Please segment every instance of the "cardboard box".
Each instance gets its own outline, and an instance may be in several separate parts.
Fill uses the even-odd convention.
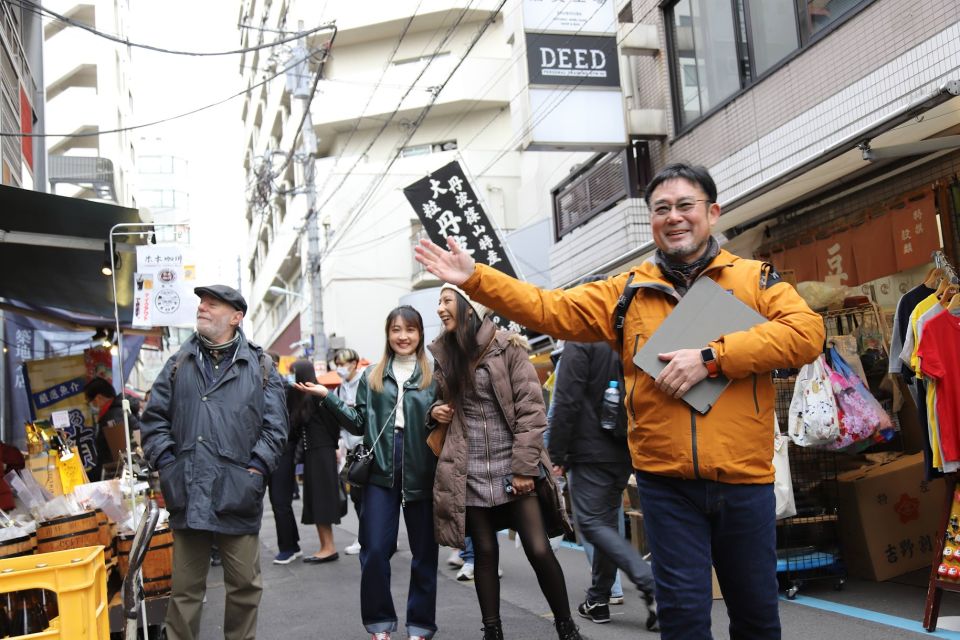
[[[929,567],[933,561],[937,532],[943,523],[946,490],[943,479],[925,482],[923,457],[920,453],[902,456],[884,464],[876,464],[838,475],[839,491],[839,528],[844,561],[851,575],[881,581],[918,569]]]
[[[643,525],[643,515],[638,511],[634,511],[630,510],[625,513],[630,518],[630,532],[631,542],[634,547],[642,555],[646,555],[648,551],[645,538],[645,533]],[[715,570],[712,569],[712,599],[722,599],[722,595],[717,578]]]
[[[55,496],[63,495],[63,489],[59,472],[56,466],[56,458],[49,458],[48,453],[45,451],[41,453],[29,456],[26,460],[26,467],[32,474],[37,483]]]
[[[126,440],[124,436],[124,424],[112,424],[101,428],[104,435],[111,453],[113,462],[119,461],[125,457],[126,453]],[[131,444],[132,447],[135,451],[139,443],[139,431],[134,431]]]

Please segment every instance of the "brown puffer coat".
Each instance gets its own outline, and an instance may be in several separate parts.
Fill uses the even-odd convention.
[[[477,366],[488,370],[495,394],[504,417],[514,436],[511,470],[513,474],[538,477],[541,463],[548,471],[552,466],[543,443],[543,435],[546,428],[545,408],[539,379],[529,357],[525,339],[517,334],[499,329],[488,317],[478,331],[477,340],[485,352]],[[465,511],[467,472],[467,426],[461,412],[457,410],[448,430],[438,462],[433,492],[435,537],[438,544],[463,549],[465,534]],[[451,361],[439,337],[429,347],[435,359],[434,374],[438,384],[438,403],[448,402],[445,378]],[[559,493],[552,475],[548,473],[547,478],[559,499]],[[562,509],[562,501],[558,500],[557,508]]]

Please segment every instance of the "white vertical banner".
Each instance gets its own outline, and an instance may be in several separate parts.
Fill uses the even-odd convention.
[[[195,282],[195,268],[188,251],[177,245],[147,245],[137,247],[137,268],[134,277],[134,311],[132,325],[137,327],[178,326],[192,326],[195,322],[198,300],[193,293]]]

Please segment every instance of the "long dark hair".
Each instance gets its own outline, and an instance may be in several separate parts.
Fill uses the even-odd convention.
[[[441,339],[449,358],[450,371],[445,372],[445,381],[448,396],[446,400],[453,402],[459,401],[467,394],[472,392],[474,387],[474,376],[473,365],[478,353],[477,332],[481,324],[482,320],[472,309],[469,303],[458,293],[454,292],[456,300],[456,327],[453,332],[446,331],[442,334]]]
[[[287,404],[291,423],[302,426],[309,418],[314,408],[314,403],[312,397],[295,389],[291,386],[288,391]],[[294,374],[296,382],[301,383],[308,382],[317,383],[314,364],[310,360],[304,359],[298,359],[291,364],[290,369]]]
[[[432,372],[425,352],[424,327],[422,317],[416,309],[408,305],[402,305],[395,308],[388,314],[385,324],[385,345],[383,357],[372,368],[368,376],[368,385],[371,390],[378,393],[383,392],[383,377],[390,359],[394,354],[389,342],[390,328],[393,323],[398,317],[403,320],[405,324],[415,326],[419,335],[419,341],[415,353],[421,373],[421,380],[419,388],[423,390],[430,386],[432,379]]]

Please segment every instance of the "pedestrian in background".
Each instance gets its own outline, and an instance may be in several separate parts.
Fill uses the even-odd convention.
[[[611,381],[620,384],[620,365],[616,352],[603,342],[587,343],[567,341],[559,362],[550,415],[549,452],[559,474],[565,472],[575,521],[583,539],[593,545],[592,583],[578,609],[579,615],[596,623],[610,623],[609,602],[618,566],[639,589],[647,610],[646,628],[653,631],[657,625],[654,579],[650,568],[637,551],[620,533],[622,498],[632,468],[626,440],[627,418],[623,403],[619,401],[614,424],[606,424],[602,418],[603,395]]]
[[[360,517],[361,613],[364,626],[374,640],[389,640],[399,625],[390,588],[390,561],[397,549],[400,513],[402,509],[412,556],[406,616],[406,629],[409,640],[427,640],[436,634],[436,603],[438,547],[434,537],[432,496],[436,459],[426,443],[428,411],[436,397],[432,373],[424,348],[422,318],[414,308],[404,305],[391,311],[386,320],[386,342],[383,356],[378,363],[364,370],[357,390],[355,407],[351,408],[323,385],[308,383],[295,385],[301,390],[321,398],[321,405],[337,413],[342,425],[354,434],[362,434],[366,445],[374,452],[375,463],[370,480],[363,490],[363,505]]]
[[[265,476],[273,470],[285,446],[288,429],[282,382],[270,358],[246,339],[240,328],[247,305],[240,293],[224,284],[194,289],[199,298],[196,333],[167,362],[153,384],[151,397],[140,422],[144,455],[158,472],[171,527],[174,531],[171,596],[168,601],[165,628],[170,640],[193,640],[198,637],[212,544],[216,543],[221,550],[225,591],[224,635],[227,640],[251,640],[255,638],[262,587],[259,533],[262,519]]]
[[[341,379],[341,384],[336,388],[335,393],[347,407],[355,407],[357,390],[361,379],[360,358],[356,351],[346,348],[338,351],[335,357],[336,370]],[[340,439],[347,451],[351,450],[363,441],[363,437],[350,434],[346,429],[341,427],[340,432]],[[358,518],[361,512],[363,487],[350,484],[349,495]],[[352,543],[345,548],[344,552],[349,555],[358,555],[361,548],[359,537]]]
[[[499,330],[483,306],[472,302],[457,288],[446,284],[441,288],[438,312],[444,331],[430,346],[435,359],[440,401],[431,411],[431,416],[438,424],[448,424],[446,440],[440,454],[434,493],[437,539],[441,544],[462,548],[466,534],[471,536],[475,553],[474,580],[480,606],[485,640],[503,640],[500,615],[499,550],[497,531],[508,528],[516,530],[551,609],[560,640],[580,640],[579,632],[571,619],[564,578],[560,564],[551,549],[535,490],[535,481],[554,482],[547,470],[551,466],[542,442],[546,425],[545,408],[538,378],[529,358],[525,339],[515,333]]]
[[[304,558],[304,562],[310,564],[321,564],[337,560],[339,556],[334,540],[333,525],[340,523],[341,516],[339,479],[336,459],[340,427],[333,412],[321,403],[312,394],[304,393],[305,383],[316,386],[317,380],[313,361],[298,358],[291,366],[295,381],[289,396],[290,419],[294,429],[304,433],[304,478],[301,523],[315,525],[320,543],[320,547],[317,553]]]
[[[270,502],[274,517],[277,536],[278,552],[273,560],[274,564],[287,565],[302,555],[299,543],[299,532],[292,504],[296,486],[295,471],[295,452],[300,443],[301,433],[288,419],[289,428],[286,445],[276,467],[269,477],[268,484]],[[287,404],[289,407],[290,397],[294,392],[288,382],[281,376]],[[271,351],[270,355],[276,367],[279,363],[280,355]]]

